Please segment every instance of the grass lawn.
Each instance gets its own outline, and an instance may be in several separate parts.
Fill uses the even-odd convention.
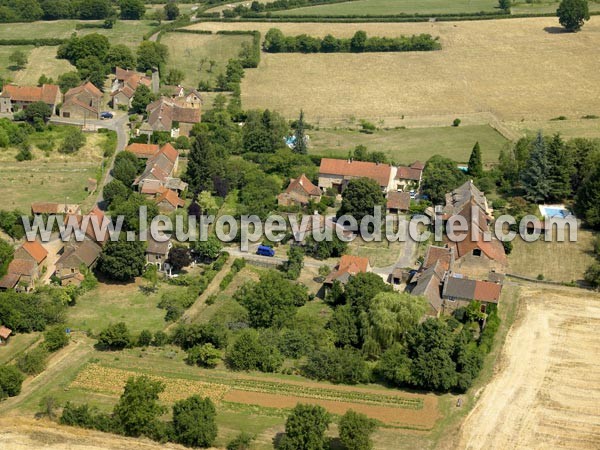
[[[546,242],[542,240],[531,243],[525,242],[518,238],[513,241],[514,248],[509,257],[509,271],[515,274],[527,276],[536,278],[541,273],[546,280],[565,282],[582,280],[585,271],[595,260],[593,253],[593,246],[596,235],[590,231],[578,229],[577,242]]]
[[[273,12],[273,15],[344,15],[386,15],[409,14],[437,14],[460,13],[473,13],[483,11],[495,11],[498,3],[493,0],[455,0],[451,1],[443,0],[359,0],[355,1],[309,7]]]
[[[546,135],[552,135],[559,132],[564,139],[579,137],[588,138],[600,138],[600,117],[597,119],[592,118],[588,119],[577,118],[573,117],[565,120],[533,121],[511,122],[505,125],[521,134],[535,135],[540,129]]]
[[[32,60],[30,58],[33,46],[0,46],[0,76],[9,79],[13,80],[26,70],[16,71],[8,68],[12,65],[9,60],[10,55],[17,50],[19,50],[26,54],[29,59]]]
[[[141,21],[126,21],[118,20],[112,29],[97,28],[89,29],[82,29],[77,31],[78,35],[84,35],[92,33],[97,33],[108,37],[112,44],[124,44],[131,47],[137,47],[143,39],[144,34],[150,31],[155,26],[154,22],[145,20]]]
[[[219,74],[224,72],[229,59],[238,57],[243,42],[251,43],[252,37],[243,35],[201,35],[178,33],[169,33],[161,37],[161,43],[167,45],[169,52],[170,68],[176,68],[183,71],[185,75],[183,85],[197,87],[200,80],[209,81],[214,87],[216,78]],[[211,59],[216,63],[211,72],[209,72]],[[200,72],[200,64],[203,59],[205,61]]]
[[[70,203],[82,203],[88,196],[86,189],[88,178],[96,178],[99,173],[103,159],[101,145],[106,136],[95,134],[86,134],[87,140],[86,145],[76,153],[71,155],[60,154],[57,150],[67,130],[67,126],[56,126],[43,132],[31,134],[29,140],[32,146],[33,160],[20,162],[16,161],[15,156],[18,152],[17,148],[0,149],[0,191],[4,196],[2,209],[13,209],[17,208],[23,211],[29,211],[31,203],[37,201],[51,201],[64,202],[66,197]],[[54,149],[46,154],[37,147],[41,142],[54,141]]]
[[[494,129],[487,125],[472,125],[470,126],[402,129],[381,130],[371,134],[366,134],[353,130],[335,130],[331,129],[311,130],[307,132],[310,137],[310,153],[331,157],[347,157],[349,151],[358,145],[365,145],[369,151],[381,151],[387,154],[394,163],[409,164],[417,160],[424,162],[432,156],[438,154],[451,158],[459,162],[467,162],[474,144],[479,141],[482,150],[484,163],[489,164],[497,162],[500,151],[508,145],[508,141]]]
[[[90,330],[95,334],[111,323],[125,322],[132,333],[138,333],[144,329],[155,331],[163,329],[166,324],[164,320],[165,311],[156,307],[163,293],[186,288],[160,284],[157,293],[146,294],[139,288],[147,282],[137,278],[135,283],[123,284],[110,284],[102,283],[95,289],[87,293],[77,300],[77,304],[68,311],[68,325],[75,330]]]
[[[388,242],[385,238],[380,242],[366,242],[359,238],[349,243],[348,249],[348,253],[355,256],[368,257],[371,267],[384,267],[392,265],[399,259],[403,250],[404,243],[400,242]]]
[[[518,0],[512,2],[511,12],[514,14],[529,14],[552,13],[556,12],[560,3],[560,0],[550,1],[537,1],[529,3],[524,0]],[[593,0],[588,1],[589,11],[596,11],[600,10],[600,2]]]
[[[32,333],[18,334],[10,337],[7,345],[0,346],[0,364],[4,364],[8,363],[40,339],[42,334],[40,333],[34,332]]]
[[[13,82],[19,85],[37,85],[38,80],[41,75],[45,75],[56,82],[59,76],[64,73],[77,70],[67,60],[55,58],[58,47],[38,47],[31,50],[28,55],[28,63],[24,70],[13,72],[9,75]]]

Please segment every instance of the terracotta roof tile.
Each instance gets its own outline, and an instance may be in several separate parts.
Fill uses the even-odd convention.
[[[403,180],[419,181],[421,179],[422,171],[418,169],[404,166],[399,166],[397,169],[396,179]]]
[[[20,278],[20,274],[12,273],[7,273],[5,276],[0,279],[0,288],[7,289],[12,289],[17,285]]]
[[[130,152],[134,154],[139,158],[149,158],[157,154],[160,148],[158,144],[154,144],[132,143],[125,148],[125,150]]]
[[[354,178],[364,177],[372,179],[379,183],[380,187],[387,187],[389,183],[391,175],[391,166],[386,164],[379,164],[370,162],[356,161],[352,161],[339,159],[323,158],[320,165],[319,173],[323,175],[338,175],[338,176]]]
[[[410,205],[410,194],[407,192],[402,192],[390,191],[387,196],[387,209],[396,209],[401,211],[405,211],[409,209]]]
[[[40,264],[47,256],[48,252],[42,245],[39,241],[35,240],[36,241],[28,241],[24,242],[22,246],[27,252],[29,254],[33,257],[37,264]]]
[[[54,104],[60,91],[59,86],[55,85],[44,84],[40,87],[32,86],[18,86],[9,84],[4,86],[2,92],[1,96],[5,98],[10,98],[14,101],[31,102],[43,101],[45,103],[50,104]]]
[[[177,193],[173,191],[166,189],[160,196],[156,198],[155,202],[158,204],[164,201],[166,201],[174,207],[181,207],[185,205],[185,201],[179,197]]]
[[[12,331],[12,330],[4,326],[0,326],[0,338],[5,339],[6,339],[11,335]]]
[[[36,264],[34,260],[18,259],[13,259],[8,267],[8,273],[32,276],[35,272],[36,268]]]
[[[307,178],[305,174],[302,174],[301,176],[295,179],[291,179],[289,184],[285,192],[289,193],[293,191],[297,188],[302,189],[307,195],[320,196],[322,191],[316,186]]]

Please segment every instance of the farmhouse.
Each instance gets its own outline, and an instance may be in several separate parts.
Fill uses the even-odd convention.
[[[103,225],[105,216],[103,211],[96,205],[87,215],[73,214],[66,215],[64,221],[65,225],[69,224],[81,230],[85,227],[84,233],[86,237],[90,239],[102,247],[109,238],[108,230]]]
[[[395,184],[396,182],[396,190],[401,191],[412,191],[410,190],[418,191],[421,183],[424,164],[418,161],[417,161],[410,166],[400,166],[396,167]]]
[[[90,119],[99,119],[101,107],[102,92],[89,81],[77,87],[70,89],[65,93],[64,100],[61,110],[61,115],[63,118]]]
[[[55,274],[60,280],[62,285],[71,285],[69,284],[79,285],[83,279],[83,275],[81,272],[81,267],[91,268],[94,266],[100,255],[102,247],[90,239],[85,238],[82,242],[70,242],[66,244],[60,257],[56,263],[56,269]]]
[[[320,164],[318,186],[322,189],[333,189],[340,193],[344,190],[350,180],[365,177],[376,181],[384,193],[394,188],[393,168],[392,165],[369,162],[326,158],[322,158]]]
[[[304,173],[296,179],[292,178],[288,186],[284,192],[277,196],[279,206],[290,206],[295,205],[302,206],[306,205],[311,201],[319,203],[321,196],[321,190],[308,179]]]
[[[3,87],[0,96],[0,113],[10,114],[25,109],[32,103],[39,102],[44,102],[51,110],[53,115],[57,113],[57,107],[60,103],[62,98],[59,86],[51,84],[44,84],[40,87],[28,86],[19,86],[8,84]]]
[[[31,260],[35,262],[37,269],[37,275],[40,275],[48,254],[48,252],[42,245],[39,241],[35,240],[36,241],[27,241],[23,243],[20,247],[15,250],[14,255],[14,259]]]
[[[386,208],[388,213],[393,214],[404,213],[408,211],[410,207],[410,194],[407,192],[403,192],[391,191],[387,194],[386,203]]]
[[[5,290],[14,289],[19,292],[31,292],[35,286],[35,281],[38,276],[38,267],[34,259],[13,259],[8,266],[7,274],[0,280],[0,288]]]
[[[115,72],[115,79],[111,89],[111,104],[113,108],[117,108],[123,104],[126,108],[130,108],[133,97],[139,85],[144,85],[151,89],[154,93],[159,92],[154,90],[156,87],[153,81],[154,77],[158,77],[158,72],[154,72],[151,78],[141,73],[131,70],[116,67]]]
[[[328,275],[325,281],[325,285],[332,285],[335,281],[346,284],[351,276],[355,276],[359,273],[364,273],[371,272],[371,266],[368,258],[348,255],[343,255],[341,258],[339,263],[334,271]]]
[[[486,198],[483,192],[478,189],[471,179],[459,187],[445,195],[445,205],[443,209],[445,219],[452,214],[460,214],[468,204],[474,204],[478,206],[486,217],[491,220],[493,211],[489,206]]]
[[[172,247],[172,243],[167,239],[162,238],[162,236],[160,240],[155,239],[150,234],[147,241],[146,258],[146,263],[156,265],[159,271],[165,270],[165,262],[167,261],[169,252]]]
[[[177,101],[164,97],[162,97],[148,105],[146,109],[148,114],[147,123],[153,132],[169,132],[173,138],[181,136],[188,136],[194,124],[199,123],[201,119],[201,112],[199,108],[191,108],[180,105]]]

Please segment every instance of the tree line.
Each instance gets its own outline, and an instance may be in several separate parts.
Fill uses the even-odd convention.
[[[368,37],[365,31],[357,31],[352,38],[337,38],[329,34],[323,38],[310,36],[305,34],[294,36],[285,36],[281,30],[273,28],[267,32],[263,45],[265,51],[273,53],[288,53],[292,52],[311,53],[361,52],[395,52],[440,50],[441,46],[439,39],[428,34],[423,34],[391,38],[383,37]]]

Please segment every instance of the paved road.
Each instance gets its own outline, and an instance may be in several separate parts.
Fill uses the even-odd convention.
[[[117,132],[117,143],[116,152],[120,152],[127,146],[128,138],[127,126],[128,120],[127,114],[123,113],[115,112],[115,118],[108,120],[86,120],[85,125],[93,127],[104,128]],[[104,201],[103,194],[103,187],[112,180],[112,171],[114,163],[114,156],[110,162],[110,166],[105,169],[104,177],[101,181],[97,188],[97,195],[96,202],[102,210]],[[77,125],[83,126],[84,120],[57,118],[52,118],[50,122],[58,124]]]

